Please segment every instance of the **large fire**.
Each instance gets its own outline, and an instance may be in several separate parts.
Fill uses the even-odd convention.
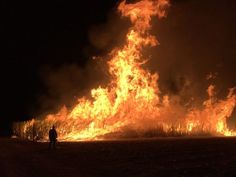
[[[210,85],[207,90],[209,98],[204,102],[200,108],[182,106],[176,103],[167,95],[162,95],[158,87],[158,74],[153,74],[148,71],[143,69],[143,66],[147,60],[142,53],[143,49],[148,46],[152,47],[158,44],[156,38],[149,33],[151,26],[151,16],[157,16],[160,18],[165,17],[165,11],[169,4],[168,0],[142,0],[133,4],[129,4],[125,1],[121,2],[118,9],[123,17],[129,17],[132,24],[127,34],[126,41],[122,48],[117,48],[110,52],[109,56],[110,58],[108,62],[110,77],[110,83],[105,87],[101,87],[91,90],[91,100],[84,97],[79,99],[77,104],[71,111],[64,107],[56,114],[51,114],[42,119],[33,119],[29,121],[21,123],[16,123],[14,129],[27,138],[32,138],[32,132],[46,140],[49,128],[53,125],[55,125],[59,134],[60,140],[70,141],[75,140],[86,140],[110,138],[123,135],[130,130],[137,132],[142,135],[149,131],[157,132],[167,135],[195,135],[199,134],[222,135],[228,136],[232,135],[236,135],[236,133],[227,128],[227,120],[231,115],[234,109],[236,102],[236,96],[232,88],[227,97],[223,100],[217,100],[214,85]]]

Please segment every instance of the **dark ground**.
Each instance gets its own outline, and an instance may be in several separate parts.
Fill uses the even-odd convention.
[[[98,176],[105,177],[150,177],[148,176],[159,177],[171,176],[178,177],[221,177],[236,176],[236,138],[159,138],[161,139],[149,140],[115,141],[68,143],[60,143],[55,151],[49,151],[47,143],[37,143],[22,141],[14,139],[0,139],[0,176],[3,177],[94,177]]]

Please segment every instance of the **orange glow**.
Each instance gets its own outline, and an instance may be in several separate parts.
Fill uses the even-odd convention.
[[[204,102],[201,108],[188,108],[174,103],[168,95],[162,96],[158,87],[158,73],[153,74],[142,68],[148,59],[144,58],[142,54],[144,47],[155,47],[158,43],[157,39],[149,33],[151,26],[151,17],[156,16],[160,18],[165,17],[166,13],[166,9],[169,5],[168,0],[142,0],[134,4],[127,4],[126,1],[121,2],[118,9],[122,17],[129,17],[132,25],[127,34],[126,41],[122,48],[117,48],[110,52],[109,56],[110,58],[108,62],[110,77],[110,83],[105,87],[96,88],[91,90],[91,95],[92,99],[82,98],[78,99],[78,102],[71,111],[64,107],[56,114],[47,115],[44,119],[35,119],[23,124],[24,132],[32,128],[32,124],[35,124],[38,136],[47,139],[47,134],[50,127],[55,124],[60,140],[70,141],[77,140],[89,140],[104,139],[106,135],[114,133],[124,133],[127,128],[140,132],[153,129],[162,129],[163,132],[176,132],[182,134],[194,134],[200,132],[209,133],[213,135],[223,135],[228,136],[236,134],[235,132],[228,130],[226,122],[233,112],[236,102],[236,96],[232,88],[226,99],[222,100],[217,100],[213,85],[210,85],[207,90],[209,99]]]

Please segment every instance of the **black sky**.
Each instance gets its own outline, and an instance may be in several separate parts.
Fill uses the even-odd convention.
[[[99,81],[99,77],[94,75],[88,76],[85,68],[92,70],[90,57],[102,55],[114,45],[119,44],[120,40],[115,38],[122,37],[125,30],[118,18],[116,13],[117,0],[99,0],[57,1],[53,2],[49,1],[9,1],[3,0],[2,5],[3,19],[2,26],[3,30],[1,34],[2,38],[3,49],[1,53],[0,77],[1,83],[0,134],[5,134],[9,133],[9,128],[12,122],[17,120],[25,120],[38,115],[44,110],[50,111],[58,100],[58,106],[65,98],[65,103],[76,94],[77,88],[72,88],[78,85],[84,88],[77,90],[82,90],[88,86],[81,83],[88,79],[94,77],[93,81]],[[153,33],[158,35],[158,38],[161,44],[153,56],[161,59],[150,64],[152,69],[159,70],[160,74],[167,76],[162,80],[163,84],[167,82],[179,72],[186,71],[194,75],[196,82],[206,74],[207,70],[219,73],[221,79],[218,80],[218,84],[230,87],[236,85],[236,80],[234,74],[236,67],[236,33],[236,0],[177,0],[172,2],[167,19],[158,22],[159,27],[155,27]],[[49,80],[54,83],[55,78],[59,80],[63,79],[63,83],[70,85],[64,89],[59,90],[60,84],[48,84]],[[55,98],[62,92],[67,90],[73,92],[67,97]],[[44,99],[47,100],[46,106],[42,103]],[[107,40],[100,42],[96,41],[104,40],[105,36]],[[78,74],[74,74],[78,68]],[[90,39],[95,37],[95,41]],[[191,72],[197,68],[197,71]],[[178,69],[174,69],[178,65]],[[72,82],[77,84],[69,84]],[[167,88],[169,84],[165,84]],[[50,100],[54,100],[49,104]]]

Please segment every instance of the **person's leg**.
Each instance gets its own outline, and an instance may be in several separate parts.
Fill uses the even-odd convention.
[[[49,149],[52,149],[52,141],[50,139],[49,144]]]
[[[57,148],[56,147],[56,141],[53,141],[53,149]]]

